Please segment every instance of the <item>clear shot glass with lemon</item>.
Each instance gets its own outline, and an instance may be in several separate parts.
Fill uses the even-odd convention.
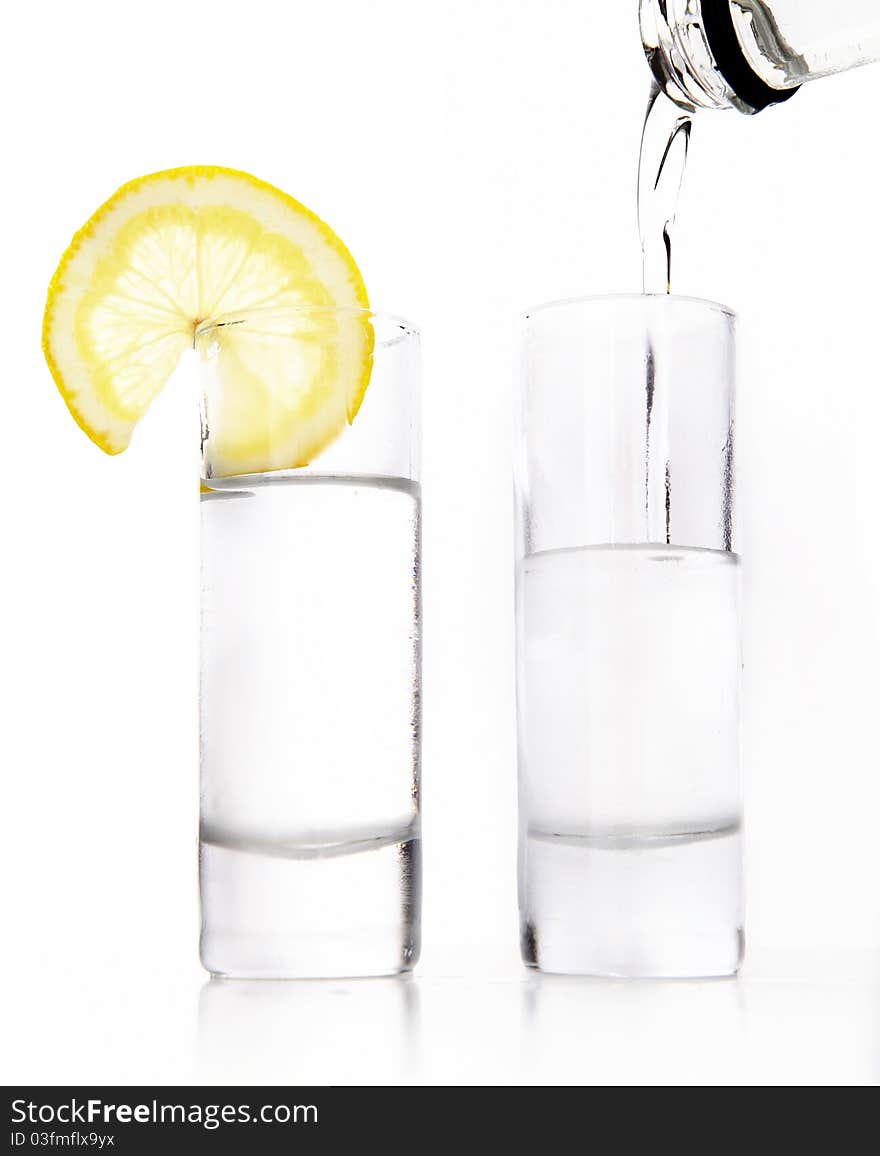
[[[73,417],[97,445],[112,455],[125,449],[138,422],[171,375],[184,349],[197,350],[202,446],[201,522],[202,568],[200,733],[201,773],[200,871],[202,964],[214,974],[243,977],[307,977],[392,974],[410,969],[418,959],[420,896],[420,664],[418,332],[404,320],[372,313],[359,271],[344,245],[324,223],[288,195],[246,174],[221,168],[193,167],[154,174],[123,186],[75,236],[50,285],[42,337],[48,364]]]

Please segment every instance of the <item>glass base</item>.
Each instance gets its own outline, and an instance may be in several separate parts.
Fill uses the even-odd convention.
[[[218,976],[257,979],[364,977],[397,974],[412,969],[419,956],[420,839],[410,838],[368,850],[304,857],[296,857],[204,842],[200,843],[200,874],[202,909],[201,960],[207,971]]]
[[[601,840],[530,833],[526,838],[521,869],[521,943],[524,963],[551,973],[644,978],[695,978],[734,975],[742,964],[744,943],[741,909],[741,836],[738,826],[723,831],[663,837]]]

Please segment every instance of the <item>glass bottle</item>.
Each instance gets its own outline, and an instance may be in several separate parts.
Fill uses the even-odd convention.
[[[660,88],[676,103],[687,108],[733,108],[749,115],[790,98],[802,83],[880,59],[880,0],[841,0],[833,5],[826,0],[640,0],[640,24],[644,49]]]

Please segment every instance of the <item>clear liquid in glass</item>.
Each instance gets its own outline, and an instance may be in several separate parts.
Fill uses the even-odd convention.
[[[213,973],[256,977],[387,973],[409,969],[418,956],[419,834],[419,488],[397,479],[262,475],[211,483],[214,492],[202,494],[201,788],[202,963]]]
[[[629,975],[730,974],[741,959],[740,827],[741,811],[738,770],[739,620],[739,562],[731,552],[660,545],[632,545],[551,550],[525,557],[518,572],[519,619],[518,687],[520,735],[522,938],[525,961],[549,971]]]

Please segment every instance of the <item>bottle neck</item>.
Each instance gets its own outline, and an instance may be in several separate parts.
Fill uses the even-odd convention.
[[[750,115],[788,99],[797,91],[797,80],[784,87],[773,87],[758,73],[743,49],[729,0],[640,0],[640,27],[646,55],[659,86],[673,101],[693,111],[698,108],[734,109]]]

